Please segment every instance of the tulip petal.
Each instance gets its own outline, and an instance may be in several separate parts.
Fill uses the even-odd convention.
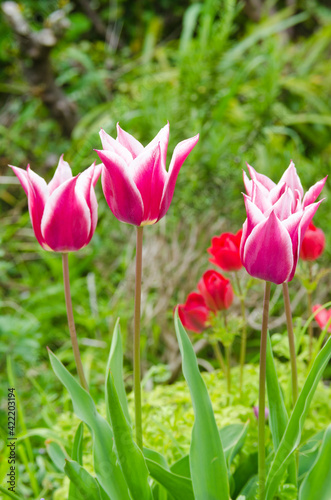
[[[152,141],[147,145],[145,149],[152,148],[154,148],[156,144],[160,143],[161,155],[161,160],[164,170],[166,170],[166,160],[169,137],[169,135],[170,127],[168,122],[158,133]]]
[[[255,277],[278,284],[280,284],[286,281],[293,267],[293,252],[291,239],[287,231],[281,222],[277,218],[273,211],[268,218],[257,225],[248,237],[245,242],[243,250],[243,263],[249,274]]]
[[[100,176],[102,171],[103,165],[101,162],[100,164],[96,164],[95,167],[93,175],[93,187],[95,187]]]
[[[293,253],[294,259],[293,264],[293,268],[287,281],[291,281],[295,274],[297,264],[299,257],[301,246],[305,233],[317,210],[319,206],[323,200],[319,201],[319,202],[311,204],[303,210],[302,216],[299,223],[298,230],[291,236],[293,247],[294,252]]]
[[[114,153],[106,150],[96,151],[104,165],[102,172],[102,186],[106,200],[112,212],[119,220],[135,225],[140,226],[143,219],[143,203],[141,195],[133,180],[130,167],[127,166],[123,159]]]
[[[246,192],[247,195],[251,197],[252,195],[252,179],[251,181],[244,170],[243,171],[243,179]]]
[[[292,160],[291,161],[289,166],[286,170],[282,176],[279,182],[285,182],[288,187],[295,193],[296,190],[300,191],[299,192],[300,199],[302,199],[303,195],[303,190],[300,179],[298,175],[294,164]]]
[[[184,326],[190,330],[197,333],[201,333],[207,328],[207,324],[209,317],[209,311],[206,304],[204,299],[201,294],[195,292],[191,292],[188,296],[185,304],[178,305],[178,311],[180,319]]]
[[[305,208],[316,200],[320,194],[324,186],[328,176],[326,176],[326,177],[319,181],[311,187],[310,188],[305,195],[303,201],[303,208]]]
[[[290,217],[292,204],[294,200],[293,194],[291,190],[286,186],[286,190],[270,209],[264,213],[265,217],[268,217],[273,210],[279,220],[282,221]]]
[[[270,190],[269,197],[271,204],[275,204],[276,202],[282,195],[285,191],[286,187],[286,183],[284,182],[279,182],[274,188]]]
[[[91,225],[91,216],[89,207],[84,198],[80,189],[76,190],[76,186],[78,177],[74,177],[61,184],[50,196],[46,203],[44,213],[41,224],[41,232],[47,244],[52,250],[57,251],[65,252],[78,250],[83,247],[88,243],[88,237],[90,233]]]
[[[133,158],[134,159],[141,154],[144,150],[144,148],[142,144],[130,134],[122,129],[121,128],[117,122],[117,138],[118,142],[128,150],[131,154]]]
[[[35,235],[39,243],[43,248],[47,249],[47,246],[45,246],[45,241],[41,229],[41,221],[43,216],[45,205],[47,201],[48,197],[48,188],[46,183],[44,179],[30,169],[28,164],[27,171],[27,175],[29,183],[28,200],[29,211],[31,220]]]
[[[253,180],[252,183],[252,195],[251,197],[252,201],[261,211],[263,213],[267,212],[272,206],[268,196],[269,195],[269,191],[267,191],[265,187],[262,184],[255,180]]]
[[[9,166],[13,171],[19,180],[24,190],[26,195],[28,196],[29,186],[28,176],[27,171],[15,166],[9,165]]]
[[[154,147],[145,149],[144,152],[135,159],[130,166],[130,171],[132,175],[132,178],[140,193],[143,201],[144,210],[142,222],[151,221],[156,222],[158,217],[160,204],[165,180],[166,172],[161,173],[160,149],[160,145],[158,142]],[[163,179],[159,176],[163,174]]]
[[[170,206],[172,200],[179,171],[182,165],[189,154],[197,143],[199,139],[199,133],[197,135],[191,138],[185,140],[177,144],[173,153],[170,165],[167,179],[164,187],[160,209],[158,220],[160,220],[167,212]]]
[[[75,189],[75,192],[80,194],[85,200],[89,208],[91,216],[91,225],[90,232],[88,236],[86,244],[90,242],[96,228],[98,219],[98,205],[94,189],[93,183],[95,180],[96,175],[95,174],[96,166],[94,162],[90,167],[81,173],[78,177]],[[99,176],[101,172],[101,169],[97,169],[100,171]]]
[[[56,169],[54,175],[52,179],[48,184],[49,194],[52,194],[55,189],[64,182],[69,179],[72,178],[72,173],[71,169],[69,165],[66,161],[63,160],[63,155],[61,155]]]
[[[252,180],[256,180],[258,181],[269,191],[275,187],[275,184],[270,178],[263,174],[258,173],[254,168],[247,163],[246,164],[250,175]]]
[[[102,129],[101,129],[99,133],[102,142],[103,150],[113,152],[123,159],[126,164],[128,165],[132,162],[133,158],[131,152],[118,141],[113,138]]]

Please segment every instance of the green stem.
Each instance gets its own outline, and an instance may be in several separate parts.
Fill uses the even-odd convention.
[[[68,258],[68,253],[63,253],[62,256],[64,286],[64,288],[68,322],[69,329],[72,346],[76,365],[77,371],[81,385],[87,392],[89,391],[84,372],[80,354],[77,337],[74,319],[73,312],[71,296],[70,287],[69,269]]]
[[[227,374],[227,372],[223,356],[217,340],[214,342],[212,342],[212,346],[214,351],[215,356],[220,365],[221,368],[224,373],[225,377]]]
[[[268,323],[271,282],[266,282],[265,287],[263,309],[263,313],[261,333],[260,354],[259,394],[259,403],[258,426],[258,467],[259,489],[259,500],[265,500],[265,487],[266,475],[265,452],[265,392],[266,370],[266,355],[267,345]]]
[[[227,363],[227,385],[228,393],[230,396],[231,390],[231,345],[227,346],[225,346],[226,359]]]
[[[292,402],[294,407],[298,397],[298,379],[297,375],[296,354],[295,341],[293,329],[292,317],[288,285],[287,283],[283,283],[283,295],[286,315],[287,325],[289,344],[290,357],[291,367],[292,389]]]
[[[308,363],[310,363],[312,358],[313,344],[313,326],[312,322],[310,322],[308,327],[309,337],[309,348],[308,359]],[[312,314],[312,293],[310,289],[307,290],[308,304],[308,316],[309,318]],[[309,286],[312,282],[312,266],[311,262],[308,261],[309,277]]]
[[[243,327],[241,340],[240,359],[240,380],[239,384],[240,390],[240,396],[242,395],[243,381],[244,369],[246,354],[247,332],[246,316],[245,309],[245,302],[240,283],[240,278],[239,280],[238,272],[235,272],[235,276],[241,305],[241,311],[243,322]]]
[[[141,290],[142,268],[142,253],[143,231],[143,227],[137,227],[136,240],[136,265],[135,288],[134,326],[134,361],[133,365],[134,379],[134,390],[135,412],[135,425],[136,441],[140,449],[143,449],[142,422],[141,387],[140,352],[140,326],[141,304]]]

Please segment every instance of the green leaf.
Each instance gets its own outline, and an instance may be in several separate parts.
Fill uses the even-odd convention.
[[[235,456],[239,452],[243,445],[247,434],[248,428],[248,423],[246,424],[231,424],[227,426],[222,428],[219,432],[222,444],[226,461],[229,468]]]
[[[316,459],[318,455],[321,444],[324,436],[325,430],[322,430],[316,434],[310,439],[302,446],[300,447],[299,452],[299,465],[298,478],[299,484],[311,468]]]
[[[272,500],[274,495],[281,480],[285,469],[292,454],[299,444],[303,425],[314,394],[316,390],[318,383],[329,360],[331,355],[331,336],[318,355],[314,362],[311,370],[308,375],[288,422],[287,426],[270,467],[266,483],[266,500]]]
[[[203,380],[198,367],[196,356],[188,336],[179,319],[178,310],[176,310],[175,317],[175,327],[182,358],[182,363],[184,376],[188,384],[191,395],[194,411],[195,419],[192,431],[192,435],[190,451],[190,465],[194,494],[196,500],[213,500],[220,499],[225,500],[229,498],[229,487],[227,469],[225,458],[219,433],[216,423],[211,403],[206,386]]]
[[[75,485],[75,492],[71,497],[70,495],[70,500],[102,500],[100,488],[95,478],[94,478],[79,464],[75,461],[70,460],[66,460],[64,470],[66,474],[69,478],[71,482]]]
[[[284,403],[282,391],[279,383],[273,356],[270,336],[268,333],[267,340],[266,376],[267,391],[269,408],[269,424],[271,431],[274,448],[275,452],[276,452],[283,436],[288,422],[288,415]],[[297,477],[295,460],[292,456],[289,466],[289,474],[291,483],[297,485]]]
[[[164,468],[158,463],[151,460],[147,458],[146,461],[151,477],[167,489],[168,492],[173,496],[175,500],[196,500],[194,494],[193,495],[192,481],[185,477],[175,474],[169,470]]]
[[[324,438],[316,460],[311,469],[305,477],[302,483],[299,493],[299,500],[330,500],[331,496],[331,459],[330,461],[331,453],[331,426],[330,424],[324,435]]]
[[[93,439],[93,447],[94,469],[100,485],[112,500],[131,500],[123,474],[117,462],[117,458],[113,449],[113,434],[109,424],[97,411],[94,403],[90,395],[86,392],[66,369],[53,353],[49,350],[50,359],[54,372],[69,392],[72,400],[75,413],[89,428]]]
[[[72,460],[76,461],[77,462],[81,465],[83,465],[83,458],[82,460],[83,452],[83,442],[84,426],[83,422],[81,422],[78,427],[76,431],[73,444],[72,455]]]
[[[171,471],[176,474],[184,477],[191,478],[189,455],[185,455],[185,456],[181,458],[171,465],[170,468]]]
[[[58,442],[50,440],[46,440],[45,445],[46,443],[46,449],[49,456],[56,467],[62,472],[64,472],[65,461],[68,457],[69,458],[65,450]]]
[[[83,438],[84,426],[83,422],[80,422],[75,434],[72,452],[72,459],[80,465],[83,466],[83,457],[82,459],[83,451],[82,447],[83,445]],[[70,481],[69,490],[68,500],[73,500],[78,497],[79,493],[75,484],[73,481]]]
[[[14,493],[13,493],[6,488],[5,488],[0,485],[0,492],[1,492],[5,495],[6,495],[14,500],[23,500],[22,497],[19,496]]]
[[[125,389],[123,373],[123,354],[119,319],[117,319],[113,333],[110,351],[107,363],[105,381],[106,409],[108,421],[110,421],[108,398],[108,393],[107,382],[109,371],[111,371],[119,400],[127,421],[131,423]]]
[[[148,469],[142,452],[134,441],[132,435],[132,431],[123,411],[116,389],[112,373],[109,373],[107,383],[109,410],[114,436],[118,459],[129,489],[134,499],[148,500],[152,500],[152,493],[148,481]]]

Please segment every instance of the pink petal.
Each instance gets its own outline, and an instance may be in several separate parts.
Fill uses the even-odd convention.
[[[28,196],[28,192],[29,188],[28,184],[29,184],[27,171],[15,166],[9,165],[9,166],[13,171],[19,180],[24,190],[26,195]],[[28,168],[30,167],[28,164]]]
[[[262,213],[264,213],[269,210],[272,206],[270,201],[268,197],[269,193],[264,186],[254,179],[252,182],[252,194],[251,198],[253,203],[260,209]]]
[[[72,173],[71,169],[69,165],[66,161],[63,160],[63,155],[60,156],[59,162],[53,177],[49,184],[48,183],[49,194],[52,194],[55,189],[64,182],[69,179],[72,178]]]
[[[199,139],[199,134],[181,142],[175,147],[171,161],[170,165],[167,179],[164,187],[160,210],[158,220],[160,220],[167,212],[169,208],[174,194],[175,186],[179,171],[182,165],[189,154],[197,143]]]
[[[246,164],[250,175],[252,180],[256,180],[258,181],[269,191],[275,187],[275,183],[268,177],[255,171],[255,169],[247,163]]]
[[[123,159],[114,153],[106,150],[97,152],[104,165],[102,172],[102,185],[105,197],[108,204],[113,213],[119,220],[135,225],[140,226],[143,219],[143,203],[141,195],[133,180],[130,167],[128,167]]]
[[[123,130],[119,125],[119,123],[117,123],[117,138],[118,142],[128,150],[131,154],[133,158],[134,159],[141,154],[144,150],[144,148],[141,143],[130,134]]]
[[[284,182],[280,182],[272,189],[271,190],[269,194],[269,197],[271,204],[275,204],[276,202],[282,195],[285,191],[286,187],[286,183]]]
[[[122,158],[127,165],[131,163],[133,159],[131,152],[118,141],[113,138],[102,129],[101,129],[99,134],[101,139],[102,145],[104,150],[115,153]]]
[[[85,246],[88,242],[91,226],[91,219],[90,210],[84,198],[80,189],[76,190],[78,176],[66,181],[57,188],[49,198],[46,203],[44,213],[41,224],[41,230],[44,238],[47,244],[52,250],[62,252],[75,251]]]
[[[285,182],[288,187],[295,193],[296,190],[300,191],[299,192],[300,199],[302,199],[303,195],[303,190],[300,179],[298,175],[294,164],[292,160],[289,166],[282,176],[279,183],[284,182]]]
[[[140,193],[143,201],[144,211],[142,223],[151,222],[156,222],[159,213],[161,198],[166,177],[166,173],[162,167],[160,157],[161,152],[159,143],[152,147],[148,148],[133,161],[130,170],[132,174],[132,178]]]
[[[155,148],[156,144],[160,143],[161,153],[161,161],[164,169],[166,170],[166,160],[167,152],[169,137],[169,133],[170,127],[168,121],[167,125],[162,128],[151,142],[147,145],[145,149],[151,148]]]
[[[250,200],[248,196],[244,194],[244,198],[245,206],[247,214],[247,222],[245,234],[245,238],[247,238],[255,227],[266,219],[264,215],[260,209]]]
[[[319,181],[311,187],[310,188],[305,195],[303,201],[303,208],[304,208],[312,203],[317,199],[321,192],[324,186],[328,176],[326,176],[326,177]]]
[[[295,274],[297,264],[299,257],[301,246],[305,233],[317,210],[320,204],[323,200],[319,201],[319,202],[311,204],[305,208],[300,219],[298,230],[294,232],[294,235],[291,235],[292,240],[294,261],[293,262],[293,268],[287,281],[291,281]]]
[[[252,193],[252,182],[248,177],[245,171],[243,169],[243,179],[246,192],[247,195],[251,197]]]
[[[100,164],[96,164],[95,167],[93,177],[93,186],[95,187],[100,176],[102,171],[103,165],[101,162]]]
[[[78,177],[75,189],[75,192],[79,195],[80,191],[80,194],[85,200],[89,208],[91,216],[91,226],[89,234],[86,245],[90,241],[94,233],[97,224],[98,216],[98,205],[94,189],[93,183],[95,180],[96,175],[95,174],[96,168],[95,161],[90,167],[81,173]],[[100,171],[99,176],[102,169],[97,169]]]
[[[244,246],[243,264],[250,275],[273,283],[280,284],[286,281],[293,267],[293,252],[291,239],[287,231],[272,211],[269,218],[257,225],[253,230],[247,239]]]
[[[48,188],[46,183],[44,179],[30,169],[29,165],[27,168],[27,175],[29,183],[28,200],[29,211],[31,220],[35,235],[39,243],[42,247],[46,249],[44,238],[41,231],[41,221],[43,216],[45,205],[47,201],[48,197]]]
[[[271,211],[274,211],[275,214],[280,221],[284,221],[283,220],[288,218],[291,214],[291,207],[294,200],[293,194],[291,190],[287,187],[285,191],[282,195],[271,208],[271,209],[263,214],[267,217],[270,215]]]

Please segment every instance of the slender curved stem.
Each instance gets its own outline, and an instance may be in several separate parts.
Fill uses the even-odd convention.
[[[258,467],[259,489],[259,500],[265,500],[265,487],[266,475],[265,452],[265,391],[266,369],[266,355],[267,345],[268,323],[271,282],[266,282],[265,287],[263,309],[263,313],[261,333],[260,354],[259,394],[259,403],[258,426]]]
[[[309,364],[312,358],[313,344],[313,326],[312,322],[310,322],[308,327],[309,335],[309,347],[308,362]],[[308,304],[308,316],[309,318],[312,314],[312,294],[311,289],[307,290]],[[309,277],[309,284],[313,283],[312,282],[312,266],[311,262],[308,261]]]
[[[292,402],[294,407],[298,397],[298,380],[297,373],[296,356],[295,341],[293,329],[292,316],[290,301],[289,292],[287,283],[283,283],[283,293],[287,324],[288,335],[291,367],[292,389]]]
[[[75,360],[77,371],[82,387],[87,391],[89,391],[87,382],[85,377],[82,363],[78,344],[76,331],[73,313],[71,296],[70,287],[69,268],[68,259],[68,253],[62,253],[63,274],[64,284],[65,299],[66,303],[68,323],[71,341]]]
[[[243,322],[243,326],[241,339],[240,358],[240,380],[239,384],[240,390],[240,396],[242,395],[243,379],[244,369],[246,354],[247,332],[246,316],[245,309],[245,301],[242,292],[239,276],[236,270],[235,275],[241,306],[241,311]]]
[[[212,346],[214,351],[215,356],[220,365],[221,368],[224,373],[225,377],[227,374],[227,372],[224,360],[219,344],[217,340],[214,342],[212,342]]]
[[[134,326],[134,361],[133,365],[134,379],[134,391],[135,413],[135,425],[136,441],[140,449],[143,449],[142,422],[141,393],[141,383],[140,354],[140,327],[141,305],[141,290],[142,268],[142,253],[143,231],[143,227],[137,227],[136,240],[136,265],[135,288]]]
[[[227,387],[228,393],[230,396],[231,390],[231,345],[225,347],[226,358],[227,364]]]

